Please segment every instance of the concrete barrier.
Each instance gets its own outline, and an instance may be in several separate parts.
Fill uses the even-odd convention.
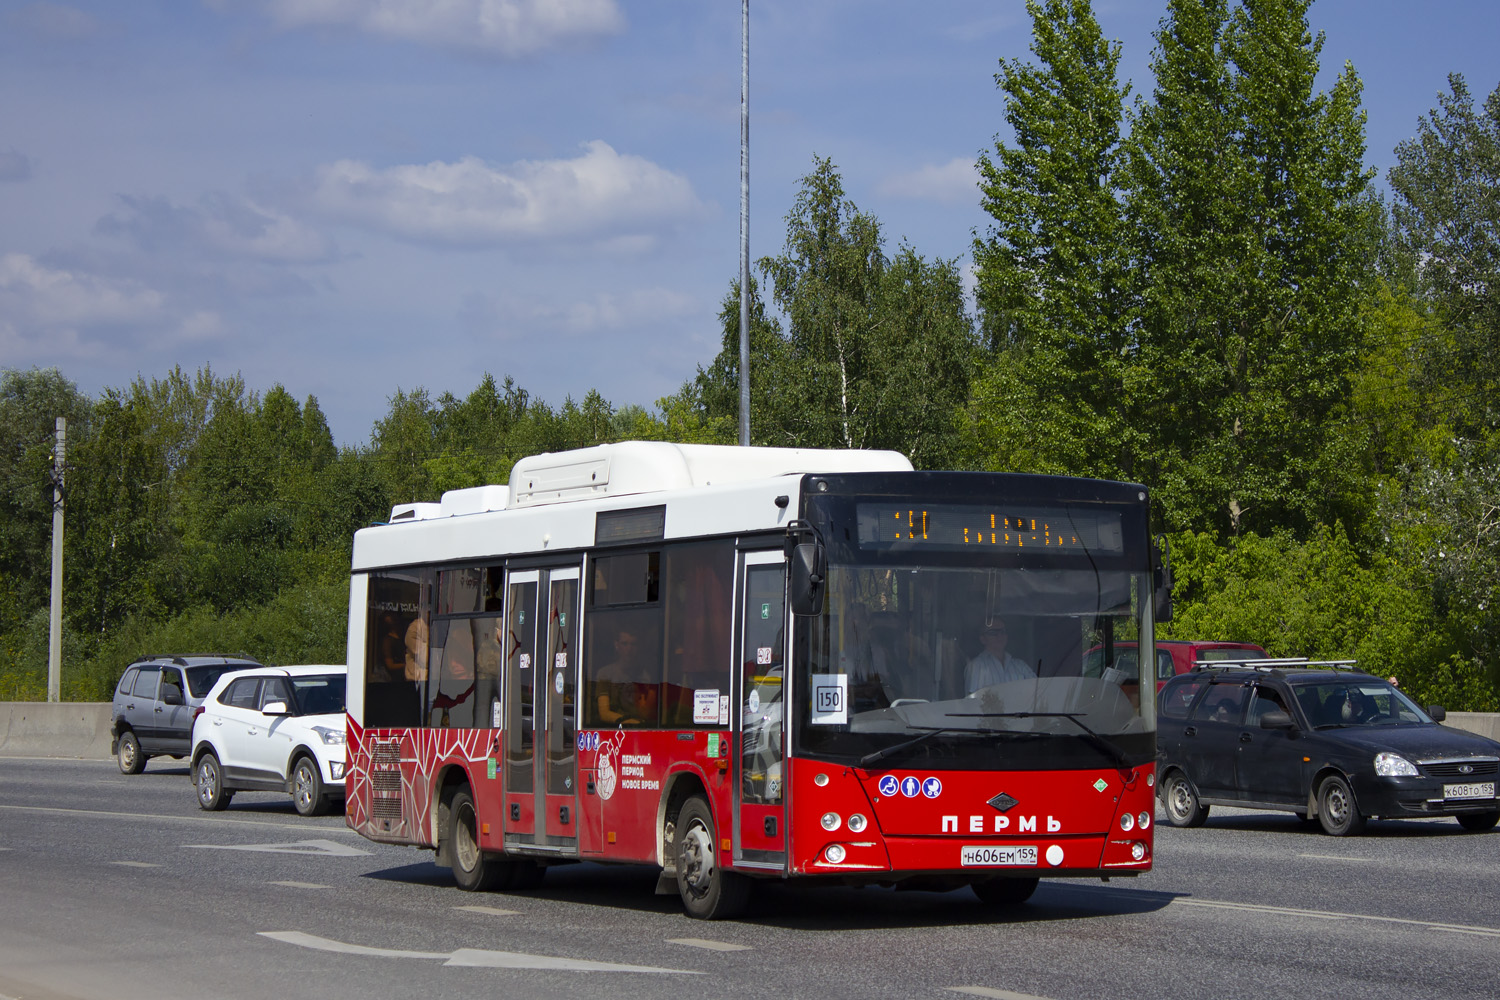
[[[111,703],[0,702],[0,756],[27,756],[108,759],[112,756],[110,745]]]
[[[0,702],[0,756],[68,757],[90,759],[108,759],[112,756],[110,745],[111,703]],[[1500,741],[1500,713],[1449,712],[1444,724]]]

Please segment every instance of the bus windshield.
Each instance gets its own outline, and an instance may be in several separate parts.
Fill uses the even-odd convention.
[[[1150,641],[1149,581],[1144,573],[1094,567],[1072,560],[1060,566],[925,565],[910,561],[831,563],[822,615],[804,621],[806,643],[800,647],[799,753],[875,768],[938,760],[948,768],[1090,768],[1140,765],[1154,753],[1154,684],[1140,685],[1139,650]]]

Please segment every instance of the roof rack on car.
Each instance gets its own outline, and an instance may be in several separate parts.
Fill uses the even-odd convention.
[[[1337,670],[1353,670],[1357,661],[1352,659],[1342,660],[1314,660],[1304,657],[1291,657],[1287,658],[1260,658],[1199,660],[1194,663],[1194,670],[1234,668],[1239,669],[1253,669],[1266,672],[1288,668],[1325,668]]]

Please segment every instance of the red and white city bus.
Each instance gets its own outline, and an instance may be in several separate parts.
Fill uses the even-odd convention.
[[[371,840],[430,848],[463,889],[533,886],[550,865],[581,861],[657,864],[692,916],[717,919],[740,911],[760,878],[950,890],[967,885],[985,902],[1022,902],[1042,877],[1132,876],[1151,868],[1156,688],[1116,665],[1115,649],[1150,648],[1157,595],[1144,487],[1063,477],[915,471],[899,453],[625,443],[521,459],[505,486],[452,491],[438,503],[397,506],[389,522],[355,534],[350,599],[347,824]]]

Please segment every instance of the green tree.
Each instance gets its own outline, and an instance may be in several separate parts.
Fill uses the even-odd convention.
[[[886,257],[879,223],[845,196],[841,177],[830,160],[816,157],[788,217],[784,252],[757,264],[787,325],[770,316],[759,298],[752,300],[751,345],[752,443],[776,446],[895,449],[923,468],[948,464],[953,447],[955,411],[968,396],[973,326],[964,308],[960,273],[954,261],[927,261],[904,243],[893,260]],[[700,369],[694,388],[707,426],[718,427],[738,414],[738,287],[732,284],[721,314],[723,350],[708,369]]]
[[[1395,198],[1393,210],[1397,242],[1414,263],[1420,292],[1435,305],[1451,337],[1450,344],[1429,341],[1421,374],[1428,383],[1445,387],[1444,404],[1462,431],[1487,436],[1500,426],[1500,409],[1494,404],[1500,384],[1500,86],[1495,89],[1478,111],[1461,73],[1449,76],[1449,93],[1439,95],[1439,106],[1418,121],[1417,135],[1396,147],[1397,164],[1387,174]]]
[[[1119,43],[1105,41],[1088,0],[1028,0],[1033,30],[1032,52],[1041,65],[1003,60],[995,83],[1006,96],[1005,117],[1013,132],[1013,146],[995,137],[994,156],[980,155],[982,206],[994,220],[985,239],[973,240],[982,334],[992,355],[969,408],[974,461],[990,468],[1133,477],[1132,441],[1137,425],[1129,406],[1137,351],[1131,332],[1123,212],[1116,193],[1124,102],[1130,86],[1118,83]]]
[[[1238,531],[1364,519],[1370,503],[1336,427],[1345,412],[1362,342],[1361,304],[1371,285],[1376,247],[1371,245],[1359,78],[1347,63],[1328,94],[1312,91],[1324,39],[1307,28],[1308,0],[1246,0],[1230,14],[1224,0],[1172,0],[1156,40],[1154,102],[1138,106],[1130,142],[1129,215],[1135,235],[1143,360],[1152,377],[1142,387],[1143,412],[1156,413],[1143,478],[1157,485],[1168,525]]]

